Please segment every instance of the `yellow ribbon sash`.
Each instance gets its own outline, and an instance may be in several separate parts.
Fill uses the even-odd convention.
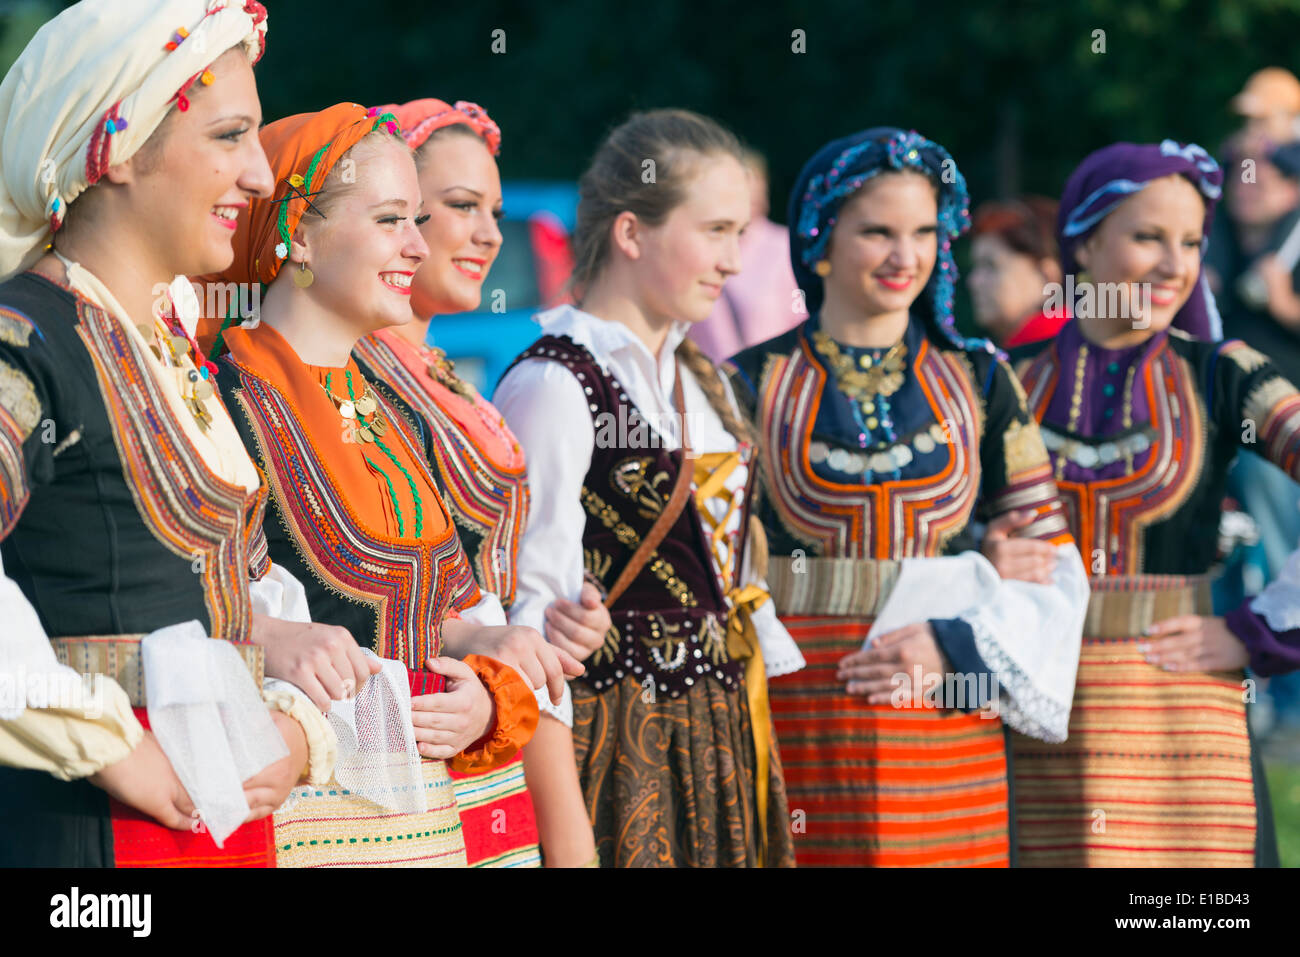
[[[770,707],[764,661],[752,615],[771,596],[755,584],[742,585],[732,585],[725,594],[728,607],[726,637],[727,652],[731,659],[745,662],[745,682],[755,749],[756,803],[759,844],[759,866],[763,866],[767,852],[767,816],[772,739]],[[703,519],[711,526],[710,545],[725,584],[736,579],[736,557],[726,545],[726,527],[738,507],[735,497],[725,488],[726,480],[742,462],[741,452],[734,451],[702,455],[696,459],[694,475],[696,505]],[[705,506],[712,497],[727,501],[727,511],[719,521]]]

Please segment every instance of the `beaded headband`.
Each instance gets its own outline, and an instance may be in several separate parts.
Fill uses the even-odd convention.
[[[928,296],[934,324],[945,337],[960,348],[999,353],[988,339],[962,337],[956,330],[953,312],[955,286],[958,274],[952,251],[952,242],[970,228],[969,198],[965,179],[946,150],[913,130],[882,130],[880,135],[867,137],[844,147],[825,170],[808,176],[803,192],[798,195],[797,215],[792,216],[794,239],[792,250],[800,286],[820,300],[820,280],[813,271],[814,264],[824,256],[842,204],[872,178],[884,172],[910,170],[924,174],[939,187],[938,222],[940,237],[936,268],[921,296]]]
[[[455,104],[421,119],[402,132],[404,137],[413,148],[417,148],[425,142],[432,133],[441,128],[462,123],[469,126],[485,141],[491,155],[498,155],[501,142],[501,130],[482,107],[469,101],[459,100]]]

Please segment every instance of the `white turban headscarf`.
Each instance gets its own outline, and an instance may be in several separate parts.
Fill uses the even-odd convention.
[[[125,162],[148,140],[170,109],[211,63],[233,46],[242,45],[252,63],[261,56],[267,24],[265,7],[249,0],[83,0],[54,17],[37,32],[0,84],[0,282],[30,267],[39,258],[69,206],[107,166]]]

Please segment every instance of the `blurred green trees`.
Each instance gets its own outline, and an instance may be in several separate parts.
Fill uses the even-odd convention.
[[[1299,69],[1300,0],[1144,0],[1089,0],[1081,3],[942,0],[865,4],[860,0],[743,4],[694,0],[593,4],[585,0],[551,0],[547,3],[426,4],[407,0],[269,0],[271,38],[258,78],[268,119],[350,98],[368,104],[432,95],[473,100],[486,107],[504,128],[503,174],[513,178],[575,178],[601,133],[634,107],[682,105],[717,116],[770,157],[777,218],[801,161],[825,140],[863,126],[886,123],[915,127],[950,148],[965,172],[976,200],[1020,189],[1055,194],[1070,168],[1088,151],[1114,139],[1194,139],[1213,149],[1234,124],[1225,104],[1254,69],[1273,64]],[[29,32],[34,11],[54,11],[65,5],[49,0],[0,0],[0,65],[6,66]],[[803,31],[805,53],[792,52],[795,30]]]

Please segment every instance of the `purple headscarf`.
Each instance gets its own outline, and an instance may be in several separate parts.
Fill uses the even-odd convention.
[[[1073,172],[1065,184],[1058,213],[1057,234],[1064,275],[1076,274],[1079,268],[1073,252],[1114,209],[1153,180],[1174,174],[1182,175],[1197,187],[1205,202],[1202,256],[1206,249],[1215,207],[1222,191],[1223,171],[1204,149],[1195,144],[1182,144],[1168,139],[1158,144],[1115,143],[1091,153]],[[1197,338],[1214,341],[1222,338],[1222,326],[1213,295],[1210,291],[1202,268],[1192,294],[1173,319],[1172,325]]]

